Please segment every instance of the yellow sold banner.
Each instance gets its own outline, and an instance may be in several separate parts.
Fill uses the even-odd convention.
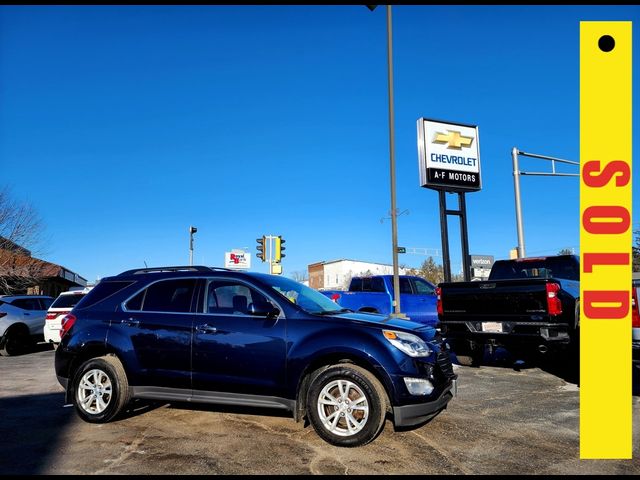
[[[631,286],[631,256],[632,234],[631,216],[632,142],[632,22],[580,22],[580,239],[581,250],[580,301],[580,459],[630,459],[632,455]]]

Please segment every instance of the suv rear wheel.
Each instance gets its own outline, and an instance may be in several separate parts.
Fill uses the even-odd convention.
[[[8,329],[0,346],[0,354],[4,356],[14,356],[26,352],[30,342],[29,332],[27,327],[23,325],[15,325]]]
[[[358,366],[349,364],[341,364],[324,369],[312,380],[308,391],[306,408],[308,419],[320,437],[334,445],[348,447],[364,445],[374,440],[384,427],[386,408],[386,395],[382,386],[373,374]]]
[[[105,423],[117,416],[128,402],[130,397],[130,393],[126,374],[120,361],[114,356],[110,355],[91,359],[82,364],[74,378],[74,396],[76,409],[82,419],[91,423]]]

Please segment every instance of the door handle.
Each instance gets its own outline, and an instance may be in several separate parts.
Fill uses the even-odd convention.
[[[121,324],[128,326],[135,327],[139,326],[140,322],[141,321],[133,318],[130,318],[128,319],[121,320]]]
[[[31,314],[27,312],[24,312],[25,317],[26,316],[30,316]]]
[[[217,328],[209,325],[207,324],[197,325],[196,330],[197,332],[202,333],[213,334],[217,333]]]

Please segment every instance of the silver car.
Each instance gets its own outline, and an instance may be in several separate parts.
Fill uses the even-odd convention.
[[[36,340],[42,339],[47,311],[53,301],[53,297],[45,296],[23,295],[1,295],[0,300],[0,354],[7,356],[15,355],[24,352],[28,346]]]

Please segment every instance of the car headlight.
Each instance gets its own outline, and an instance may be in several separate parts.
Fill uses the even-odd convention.
[[[403,332],[387,330],[383,330],[383,335],[391,344],[411,357],[425,357],[430,355],[432,351],[426,342],[419,337],[415,335]]]

